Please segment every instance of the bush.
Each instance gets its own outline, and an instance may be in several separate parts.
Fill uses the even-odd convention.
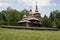
[[[5,21],[1,20],[0,21],[0,26],[3,25],[7,24],[6,23]]]
[[[60,21],[56,21],[56,25],[60,30]]]

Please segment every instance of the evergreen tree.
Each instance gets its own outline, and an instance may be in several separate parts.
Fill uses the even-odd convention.
[[[52,24],[49,18],[45,15],[43,18],[43,23],[45,26],[46,27],[52,27]]]
[[[53,23],[54,19],[55,19],[56,26],[59,28],[60,28],[60,13],[57,9],[56,11],[52,11],[50,14],[50,17],[49,17],[52,23]]]

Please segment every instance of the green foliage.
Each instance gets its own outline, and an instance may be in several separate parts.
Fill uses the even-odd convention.
[[[50,14],[49,20],[50,19],[52,23],[54,20],[54,16],[52,12]]]
[[[29,15],[29,11],[25,9],[21,11],[20,14],[20,19],[21,21],[23,17],[26,13],[27,17]]]
[[[50,14],[50,17],[49,17],[52,23],[55,19],[56,26],[59,28],[60,28],[60,13],[57,9],[56,11],[52,11]]]
[[[17,25],[19,18],[19,12],[17,10],[11,9],[7,9],[6,20],[7,20],[7,24],[10,25]]]
[[[56,25],[60,30],[60,20],[56,19]]]
[[[0,25],[5,25],[6,23],[5,12],[6,11],[1,11],[0,14]]]
[[[43,18],[43,23],[45,26],[46,27],[52,27],[52,24],[49,18],[45,15]]]
[[[22,20],[22,19],[25,13],[28,17],[29,13],[29,11],[25,9],[21,11],[20,12],[16,10],[9,7],[8,6],[7,10],[2,10],[0,13],[0,20],[2,20],[6,22],[6,24],[11,25],[17,25],[18,23],[18,21]]]
[[[4,20],[0,20],[0,27],[2,25],[6,25],[6,22]]]
[[[21,11],[22,14],[26,14],[28,16],[29,15],[29,11],[25,9]]]
[[[2,20],[6,21],[5,14],[6,14],[6,10],[5,12],[4,10],[0,12],[0,20]]]
[[[50,14],[50,19],[53,20],[56,19],[54,18],[60,19],[60,13],[57,9],[56,11],[52,11]],[[52,18],[53,18],[54,19],[52,19]]]

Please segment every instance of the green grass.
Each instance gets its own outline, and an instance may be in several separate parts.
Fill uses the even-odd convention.
[[[0,40],[60,40],[60,31],[44,31],[32,30],[28,30],[16,29],[12,29],[4,28],[0,28]]]

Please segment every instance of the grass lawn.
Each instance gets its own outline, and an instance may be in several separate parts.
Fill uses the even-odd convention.
[[[0,28],[0,40],[60,40],[60,31],[50,31],[42,30],[44,31],[38,30],[29,30],[17,29],[12,29],[4,28]]]

